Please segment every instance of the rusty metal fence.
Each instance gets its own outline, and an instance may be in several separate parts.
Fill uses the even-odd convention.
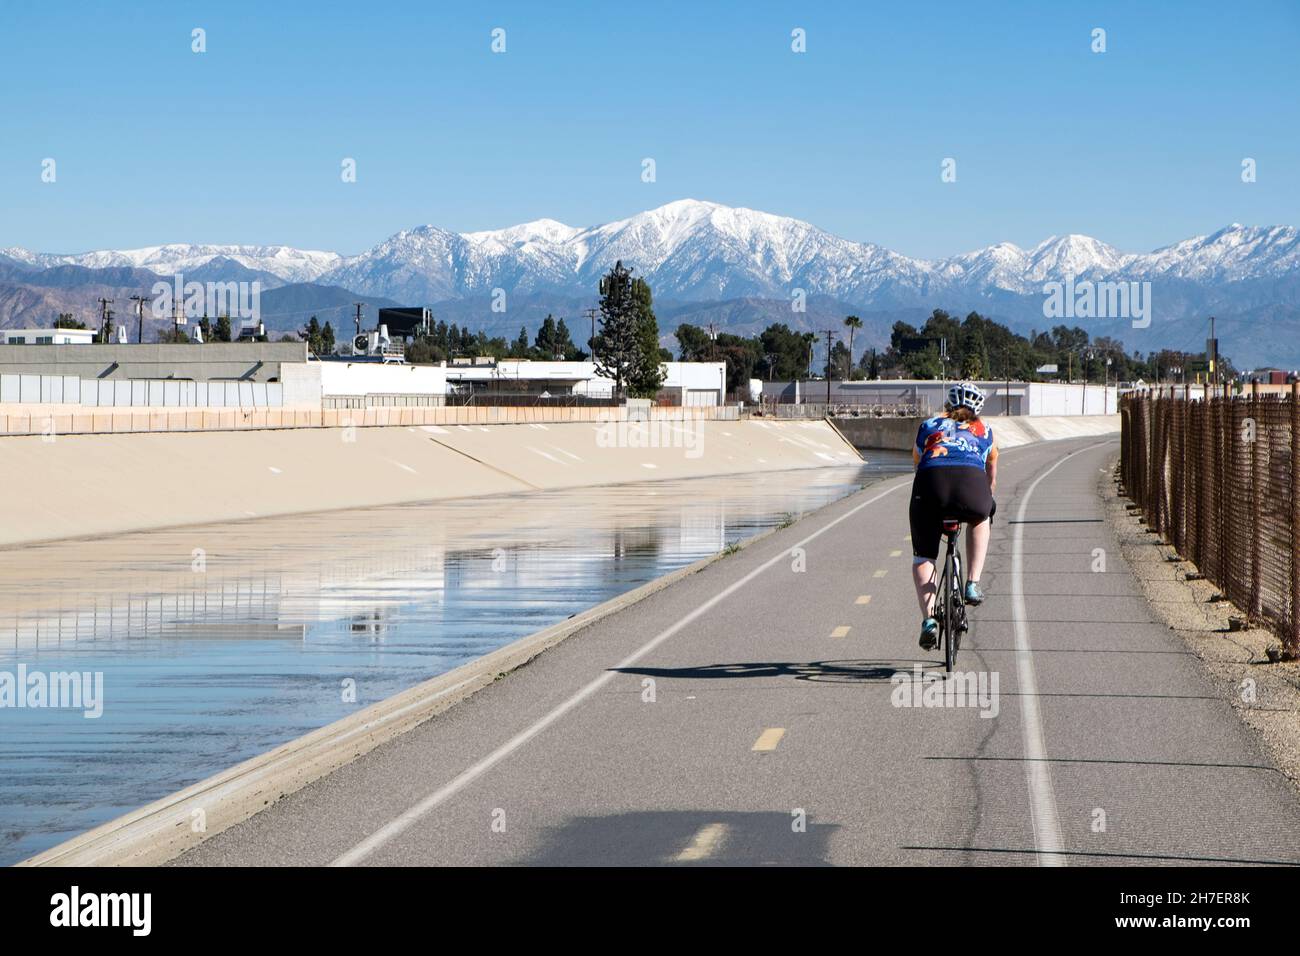
[[[1148,524],[1245,613],[1250,623],[1265,627],[1282,639],[1284,656],[1293,660],[1300,651],[1300,503],[1295,464],[1300,455],[1300,396],[1294,386],[1288,396],[1251,394],[1190,400],[1172,388],[1123,398],[1120,409],[1122,425],[1121,478],[1124,493],[1140,508]]]

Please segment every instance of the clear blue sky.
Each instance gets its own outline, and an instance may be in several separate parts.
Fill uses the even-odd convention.
[[[630,3],[618,13],[596,3],[370,3],[5,3],[0,10],[0,78],[6,94],[0,143],[0,243],[59,253],[180,241],[275,243],[356,253],[403,228],[428,223],[467,232],[549,216],[579,227],[620,218],[674,199],[694,197],[800,217],[845,237],[931,258],[1006,240],[1029,246],[1054,233],[1081,232],[1138,252],[1233,222],[1300,224],[1300,2],[1002,3]],[[1240,182],[1242,157],[1258,160],[1258,182]],[[343,157],[357,159],[358,183],[339,181]],[[958,183],[940,183],[939,163],[956,158]],[[191,28],[206,28],[208,52],[191,53]],[[791,53],[790,30],[806,29],[808,53]],[[57,184],[40,182],[41,160],[57,159]],[[506,29],[507,53],[489,51],[492,28]],[[1107,30],[1107,53],[1090,52],[1092,28]],[[657,162],[657,183],[641,182],[642,158]]]

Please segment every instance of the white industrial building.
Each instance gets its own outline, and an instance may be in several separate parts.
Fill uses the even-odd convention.
[[[330,360],[280,364],[285,404],[297,405],[323,402],[325,407],[363,407],[438,405],[465,402],[473,395],[523,396],[558,398],[565,396],[608,398],[613,394],[614,382],[598,375],[593,362],[579,362],[482,359],[434,366],[364,360]],[[725,405],[725,363],[664,363],[665,379],[661,392],[676,404],[696,407]]]
[[[599,376],[594,362],[562,361],[502,360],[497,362],[477,362],[473,364],[453,364],[446,367],[446,379],[450,390],[499,391],[525,394],[576,395],[605,398],[613,395],[614,383],[611,379]],[[665,379],[662,389],[683,406],[709,406],[725,404],[726,363],[664,362]]]
[[[21,345],[76,344],[81,345],[92,344],[97,330],[88,329],[53,328],[51,329],[8,329],[0,330],[0,344]]]

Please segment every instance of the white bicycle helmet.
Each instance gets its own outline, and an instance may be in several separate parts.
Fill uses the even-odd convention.
[[[959,406],[967,406],[978,416],[985,402],[986,397],[984,392],[972,382],[965,381],[952,384],[949,389],[947,395],[947,403],[950,408],[955,408]]]

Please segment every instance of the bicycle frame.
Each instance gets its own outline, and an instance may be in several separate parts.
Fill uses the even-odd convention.
[[[949,674],[953,670],[957,651],[960,647],[961,635],[968,627],[965,610],[964,587],[959,549],[960,521],[945,519],[943,525],[943,533],[947,543],[942,570],[935,596],[934,616],[939,620],[939,634],[945,656],[945,669]]]

